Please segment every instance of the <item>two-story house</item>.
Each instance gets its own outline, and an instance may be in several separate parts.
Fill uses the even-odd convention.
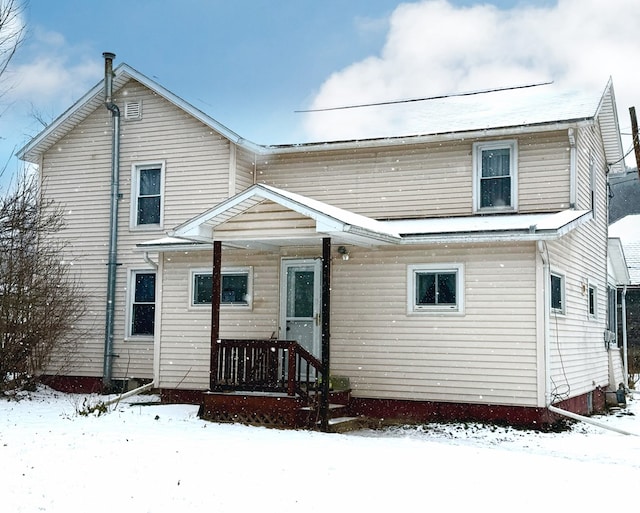
[[[553,404],[577,413],[588,413],[604,405],[604,394],[613,382],[612,363],[621,357],[607,342],[607,174],[624,169],[612,83],[600,95],[557,92],[553,85],[453,96],[411,103],[368,107],[371,118],[390,121],[362,138],[275,146],[252,144],[126,64],[111,70],[112,55],[107,55],[105,78],[20,151],[20,158],[38,165],[45,194],[65,207],[69,258],[86,288],[89,305],[75,359],[49,368],[54,384],[98,389],[115,381],[150,383],[168,400],[206,400],[204,414],[212,419],[256,421],[259,408],[278,413],[285,396],[311,400],[318,389],[325,419],[329,389],[347,389],[348,414],[413,420],[480,419],[524,424],[547,423],[556,419],[546,408]]]

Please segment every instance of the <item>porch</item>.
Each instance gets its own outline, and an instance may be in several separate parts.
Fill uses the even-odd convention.
[[[321,429],[325,431],[336,431],[352,425],[359,419],[349,416],[350,391],[345,379],[332,385],[320,361],[296,342],[288,340],[221,339],[212,344],[210,391],[204,394],[200,415],[203,419],[218,422],[234,422],[284,428]],[[323,383],[329,385],[325,398]]]

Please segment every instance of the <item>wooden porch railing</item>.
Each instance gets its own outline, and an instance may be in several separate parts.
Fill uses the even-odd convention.
[[[211,359],[211,380],[210,387],[212,391],[244,391],[285,393],[291,396],[299,395],[308,398],[310,394],[319,392],[323,376],[322,363],[315,357],[294,341],[282,340],[267,340],[223,339],[217,341],[212,348]]]

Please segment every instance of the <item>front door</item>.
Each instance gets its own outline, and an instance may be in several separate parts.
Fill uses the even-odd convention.
[[[312,259],[292,260],[286,259],[282,261],[281,278],[281,339],[297,341],[301,346],[315,356],[320,359],[321,355],[321,321],[320,317],[321,307],[321,259]]]

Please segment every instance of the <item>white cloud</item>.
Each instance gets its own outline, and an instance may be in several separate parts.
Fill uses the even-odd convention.
[[[560,85],[598,91],[603,89],[609,77],[613,76],[622,131],[629,130],[628,107],[640,102],[636,92],[640,79],[640,68],[634,65],[640,52],[640,44],[634,27],[640,26],[640,4],[635,0],[559,0],[555,6],[541,8],[525,6],[505,10],[486,4],[458,8],[446,0],[426,0],[421,2],[400,4],[392,14],[386,41],[380,55],[367,58],[331,75],[321,87],[310,108],[323,108],[425,96],[553,80]],[[339,133],[336,132],[336,117],[309,113],[305,120],[306,130],[310,139],[330,140],[346,134],[357,138],[359,129],[384,120],[368,119],[364,109],[350,109],[339,114]]]

